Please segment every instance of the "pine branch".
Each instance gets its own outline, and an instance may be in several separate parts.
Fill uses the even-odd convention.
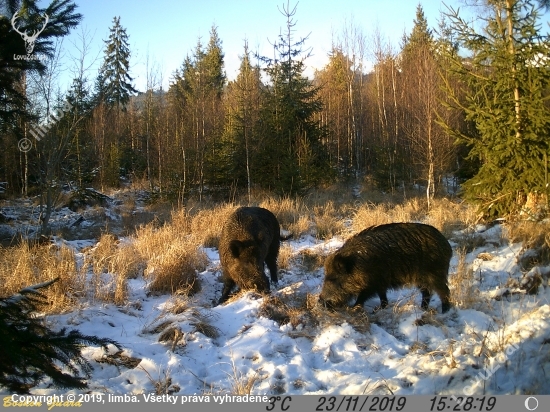
[[[75,330],[68,331],[64,328],[57,332],[53,331],[46,326],[42,320],[34,315],[38,304],[44,303],[45,296],[38,290],[49,286],[58,280],[57,278],[50,281],[26,287],[11,297],[0,299],[0,334],[3,338],[3,346],[0,352],[0,385],[12,392],[23,393],[28,393],[30,389],[46,378],[50,378],[54,387],[83,389],[87,387],[86,378],[90,377],[92,366],[81,354],[81,349],[86,346],[101,346],[105,349],[111,344],[120,349],[120,345],[114,340],[85,335]]]

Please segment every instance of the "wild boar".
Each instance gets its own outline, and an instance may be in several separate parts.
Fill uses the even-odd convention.
[[[379,296],[382,309],[388,305],[387,290],[408,286],[418,286],[422,294],[421,308],[427,310],[433,290],[438,294],[442,303],[442,313],[447,312],[451,306],[447,279],[452,250],[450,245],[443,235],[435,228],[429,225],[416,223],[391,223],[368,228],[348,239],[339,250],[327,257],[325,264],[325,276],[319,302],[329,307],[345,306],[351,297],[358,296],[355,305],[361,305],[375,294]]]
[[[277,260],[280,244],[280,226],[274,214],[268,210],[260,207],[241,207],[229,216],[222,229],[219,246],[219,252],[223,273],[222,278],[224,283],[222,294],[218,304],[225,302],[228,298],[232,289],[236,285],[242,289],[255,289],[262,292],[268,292],[270,288],[269,280],[264,271],[264,263],[267,264],[272,282],[277,283]]]

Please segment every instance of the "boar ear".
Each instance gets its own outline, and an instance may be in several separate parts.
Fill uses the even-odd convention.
[[[333,263],[335,270],[339,273],[350,273],[352,272],[355,260],[353,256],[349,256],[337,255],[334,258]]]
[[[229,249],[231,253],[234,258],[238,258],[240,255],[244,246],[242,242],[237,240],[232,240],[229,245]]]

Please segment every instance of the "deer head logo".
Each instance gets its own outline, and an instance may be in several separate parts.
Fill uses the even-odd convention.
[[[13,15],[11,20],[12,26],[15,31],[20,34],[25,42],[25,47],[28,54],[32,54],[35,44],[35,42],[40,33],[44,30],[49,20],[49,16],[45,13],[45,20],[43,25],[41,29],[35,31],[32,35],[28,35],[27,31],[21,32],[16,26],[15,20],[17,20],[19,11]]]

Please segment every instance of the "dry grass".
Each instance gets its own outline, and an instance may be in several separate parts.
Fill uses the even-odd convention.
[[[355,195],[353,185],[350,185],[339,183],[329,186],[311,190],[304,199],[304,203],[312,207],[326,204],[329,202],[334,202],[337,208],[344,207],[352,205],[359,200]]]
[[[170,375],[170,369],[158,373],[158,378],[154,379],[151,375],[143,366],[139,365],[138,368],[144,371],[155,390],[155,395],[171,395],[180,391],[179,385],[173,384],[172,379]]]
[[[309,217],[309,211],[304,202],[301,198],[292,198],[286,197],[282,198],[268,197],[268,198],[260,202],[259,206],[270,210],[277,218],[282,229],[290,231],[295,238],[297,238],[308,233],[311,225]]]
[[[309,294],[293,294],[283,295],[279,297],[275,296],[271,296],[265,297],[259,310],[259,315],[273,320],[281,325],[288,324],[292,325],[292,330],[287,332],[292,337],[304,337],[312,339],[318,335],[318,328],[322,328],[329,325],[348,323],[359,332],[366,333],[370,328],[370,323],[366,312],[361,308],[344,308],[338,311],[330,311],[318,304],[318,296],[313,295]]]
[[[377,205],[373,204],[364,204],[356,209],[353,215],[352,222],[352,232],[359,232],[369,227],[377,225],[400,221],[407,221],[405,220],[396,220],[391,216],[390,205],[386,204]]]
[[[333,237],[341,232],[344,228],[343,220],[339,215],[339,213],[333,202],[329,201],[323,206],[318,206],[314,207],[314,221],[316,229],[316,234],[317,238],[325,240]]]
[[[157,229],[149,225],[137,231],[136,236],[132,244],[137,251],[146,267],[144,271],[144,276],[149,282],[149,288],[150,292],[167,293],[174,293],[182,290],[192,294],[201,289],[197,278],[196,273],[205,269],[208,262],[206,254],[200,250],[196,238],[186,233],[175,225],[166,225]]]
[[[86,257],[85,263],[81,269],[84,276],[89,266],[91,266],[93,274],[91,285],[94,299],[121,305],[127,301],[128,292],[127,287],[127,279],[137,277],[143,269],[143,262],[136,250],[132,244],[120,244],[117,238],[111,234],[104,234],[94,248],[89,251]]]
[[[268,197],[260,202],[259,206],[270,210],[277,218],[279,222],[283,227],[287,227],[297,221],[300,217],[302,215],[308,212],[302,199],[300,198],[294,198],[286,197],[282,198],[272,197]]]
[[[99,358],[95,358],[94,360],[99,363],[103,363],[115,366],[118,368],[122,366],[129,369],[133,369],[137,367],[140,363],[142,359],[133,357],[125,354],[123,350],[120,350],[112,354],[104,354]]]
[[[464,249],[460,249],[457,251],[458,255],[458,263],[456,273],[449,274],[449,286],[451,293],[451,301],[452,305],[463,309],[472,308],[480,301],[480,297],[474,283],[474,273],[471,267],[466,264],[466,256],[468,252]]]
[[[93,284],[93,296],[94,300],[108,301],[115,301],[115,295],[121,300],[117,302],[123,304],[127,294],[125,280],[114,271],[113,261],[116,253],[117,245],[117,240],[113,235],[107,234],[102,236],[96,246],[89,253],[86,257],[85,264],[82,268],[85,274],[89,264],[92,268],[93,274],[92,286]]]
[[[205,269],[208,261],[200,246],[217,247],[222,227],[228,216],[238,205],[231,203],[214,205],[205,203],[197,204],[188,203],[187,208],[174,211],[169,204],[150,205],[148,212],[162,217],[144,226],[139,226],[128,240],[121,243],[113,235],[105,234],[101,236],[98,244],[86,254],[83,267],[77,271],[74,253],[70,249],[50,246],[30,246],[25,243],[6,249],[0,249],[0,270],[1,294],[7,296],[26,286],[59,277],[60,281],[47,290],[51,311],[67,310],[77,297],[87,296],[121,305],[127,300],[127,279],[143,275],[149,283],[149,291],[163,293],[195,293],[199,288],[196,273]],[[429,211],[423,198],[411,199],[401,204],[365,191],[354,198],[351,187],[333,187],[313,192],[302,198],[279,198],[263,194],[262,198],[256,197],[252,202],[270,210],[276,215],[283,229],[292,232],[295,238],[308,234],[314,234],[321,239],[357,232],[375,224],[405,221],[422,221],[433,225],[448,236],[455,230],[471,225],[475,220],[475,213],[464,204],[444,199],[434,200]],[[525,241],[525,247],[541,251],[536,257],[538,263],[550,261],[550,224],[525,222],[509,228],[511,241]],[[297,263],[308,271],[314,271],[323,265],[324,256],[306,250],[297,254],[283,242],[279,256],[279,268],[288,270]],[[131,196],[118,208],[130,217],[136,204]],[[287,306],[300,311],[306,303],[293,302]],[[368,198],[372,200],[383,200],[387,203],[359,203]],[[351,220],[351,225],[345,226],[346,218]],[[86,276],[91,275],[86,284]]]
[[[199,311],[192,300],[188,295],[180,294],[176,294],[168,301],[163,312],[158,319],[160,319],[170,314],[175,315],[179,315],[183,314],[191,326],[193,326],[195,331],[201,333],[206,336],[214,339],[220,336],[220,330],[211,324],[211,321],[219,316],[214,312],[205,310]]]
[[[287,230],[292,233],[295,238],[299,238],[309,233],[310,233],[312,227],[312,223],[308,215],[302,215],[293,223],[288,225]]]
[[[308,272],[312,272],[322,267],[324,263],[326,256],[323,254],[317,252],[310,249],[302,249],[298,254],[295,259],[300,266],[304,268]]]
[[[259,311],[259,315],[275,321],[281,325],[291,323],[294,328],[303,322],[302,315],[302,311],[300,308],[301,304],[297,302],[292,302],[290,299],[273,296],[267,296],[263,301]]]
[[[283,243],[280,247],[278,258],[278,268],[284,270],[290,270],[291,267],[294,260],[293,250],[291,246]]]
[[[78,275],[74,251],[66,246],[57,247],[53,245],[30,245],[26,242],[22,242],[18,245],[7,248],[0,247],[0,296],[7,297],[30,285],[38,284],[59,277],[59,281],[43,291],[47,298],[45,305],[40,308],[43,312],[52,313],[58,313],[72,309],[77,296],[81,295],[84,288],[83,279]]]
[[[471,227],[478,221],[478,215],[475,208],[461,201],[452,201],[446,198],[432,200],[432,204],[425,222],[432,225],[442,232],[447,238],[451,237],[454,231],[462,230],[466,228]]]
[[[190,227],[191,232],[196,239],[197,243],[205,247],[218,247],[222,228],[229,215],[238,207],[233,204],[223,204],[210,209],[199,210],[194,216],[193,214]]]
[[[526,271],[537,265],[546,265],[550,263],[550,222],[516,221],[506,225],[507,235],[511,243],[523,242],[522,249],[517,259],[522,269]]]
[[[296,239],[307,234],[313,234],[320,239],[326,239],[340,233],[344,228],[343,221],[341,217],[343,208],[337,205],[342,205],[343,200],[342,195],[334,191],[327,193],[321,191],[310,193],[306,198],[294,198],[286,197],[282,198],[268,197],[260,202],[258,205],[272,211],[277,218],[280,224],[282,229],[290,231]]]
[[[231,358],[231,364],[232,374],[227,374],[231,384],[231,395],[250,395],[252,390],[257,383],[262,381],[263,379],[257,371],[253,371],[255,372],[251,375],[244,375],[236,366],[232,355]]]
[[[354,213],[352,224],[352,231],[357,232],[371,226],[395,222],[422,222],[432,225],[441,231],[445,236],[449,237],[453,231],[459,230],[468,227],[474,223],[476,219],[475,210],[463,203],[453,202],[445,198],[433,200],[430,210],[428,210],[426,199],[421,198],[414,198],[402,204],[385,203],[381,204],[368,203],[357,208]]]
[[[476,233],[472,228],[472,230],[468,229],[457,236],[454,236],[453,239],[457,244],[457,249],[465,253],[469,253],[483,246],[487,243],[485,238],[481,235]]]
[[[194,293],[201,289],[196,276],[196,270],[205,270],[207,262],[207,258],[204,253],[196,250],[196,246],[191,242],[187,242],[183,241],[170,244],[162,254],[154,254],[148,261],[145,273],[145,278],[150,280],[149,290],[153,292],[166,293],[174,293],[181,290],[186,290],[190,293]]]
[[[149,281],[148,287],[150,292],[161,293],[174,293],[180,291],[191,294],[199,290],[200,286],[195,273],[205,269],[208,261],[206,255],[199,248],[200,236],[192,236],[190,231],[191,219],[184,210],[172,212],[172,224],[165,224],[159,227],[155,222],[139,227],[128,243],[120,244],[115,236],[108,234],[102,236],[96,246],[89,252],[85,262],[84,271],[91,266],[94,275],[92,285],[94,298],[119,305],[124,304],[127,299],[127,279],[136,277],[141,274]]]

